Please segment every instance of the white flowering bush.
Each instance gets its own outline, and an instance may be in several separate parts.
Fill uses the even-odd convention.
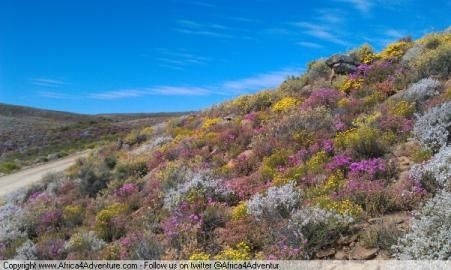
[[[164,198],[164,207],[170,210],[177,206],[183,199],[185,195],[191,192],[198,192],[202,193],[205,197],[210,198],[214,197],[218,199],[223,200],[229,197],[233,193],[222,185],[220,185],[219,181],[212,178],[209,172],[205,171],[194,173],[187,171],[184,177],[184,180],[178,180],[181,181],[185,181],[185,182],[178,184],[175,188],[169,189]]]
[[[16,256],[13,258],[16,260],[34,260],[38,259],[35,244],[30,240],[28,240],[24,242],[21,247],[19,247],[16,251]]]
[[[290,183],[280,187],[272,187],[267,190],[265,194],[256,194],[248,201],[247,206],[248,213],[259,219],[264,218],[272,219],[285,218],[289,217],[293,211],[299,204],[301,198],[301,194],[295,187],[294,183]]]
[[[428,161],[426,163],[413,166],[409,172],[411,177],[412,178],[419,181],[422,181],[431,176],[439,188],[451,188],[451,145],[443,148]]]
[[[67,252],[86,252],[93,251],[93,252],[101,250],[106,244],[102,239],[98,238],[94,231],[90,231],[88,232],[83,232],[75,233],[66,243],[64,247]]]
[[[0,242],[14,240],[25,236],[25,233],[20,230],[22,221],[21,217],[23,216],[23,209],[15,204],[10,202],[0,207]]]
[[[441,86],[441,85],[440,81],[430,78],[425,78],[411,85],[408,88],[403,94],[403,98],[404,98],[410,101],[422,102],[432,97],[440,94]]]
[[[423,144],[430,149],[434,151],[438,151],[442,147],[447,145],[448,141],[449,134],[449,130],[451,126],[451,102],[447,102],[431,109],[422,116],[418,116],[417,115],[418,119],[414,126],[413,131],[414,136]]]
[[[412,223],[411,231],[399,239],[397,244],[392,247],[396,258],[404,260],[446,260],[451,258],[451,192],[442,191],[426,203],[424,207],[420,211],[415,213],[415,217]]]

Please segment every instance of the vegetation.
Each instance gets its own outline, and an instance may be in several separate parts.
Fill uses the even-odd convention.
[[[449,76],[451,33],[444,32],[432,34],[415,41],[405,39],[390,45],[381,52],[375,52],[367,45],[349,53],[359,65],[348,74],[336,74],[321,60],[311,63],[305,75],[289,78],[278,88],[240,97],[196,114],[176,118],[159,128],[132,127],[122,140],[126,147],[111,143],[95,148],[90,157],[80,161],[64,175],[55,175],[33,187],[27,193],[14,194],[0,205],[0,258],[137,259],[189,259],[194,260],[217,259],[232,260],[255,259],[314,259],[342,247],[353,249],[357,240],[359,248],[378,248],[400,259],[450,259],[450,172],[450,111]],[[411,211],[415,214],[412,221],[389,224],[370,223],[374,220]]]

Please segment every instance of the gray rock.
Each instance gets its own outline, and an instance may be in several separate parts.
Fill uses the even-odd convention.
[[[326,60],[326,64],[329,68],[333,69],[335,74],[343,74],[343,75],[351,73],[356,71],[359,64],[354,58],[348,55],[342,54],[337,54],[332,56]]]

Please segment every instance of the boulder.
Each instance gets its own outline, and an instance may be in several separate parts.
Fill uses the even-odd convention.
[[[332,56],[326,60],[326,65],[333,70],[335,74],[345,75],[356,71],[359,64],[354,58],[348,55],[342,54],[337,54]]]
[[[335,249],[331,248],[332,249],[321,250],[316,253],[316,257],[320,259],[321,259],[333,256],[336,252]]]
[[[364,260],[373,259],[377,254],[379,250],[378,248],[374,248],[368,249],[360,245],[356,245],[356,247],[352,250],[351,255],[351,259],[358,260]]]

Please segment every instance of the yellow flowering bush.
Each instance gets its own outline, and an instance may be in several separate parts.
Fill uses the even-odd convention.
[[[413,114],[415,110],[415,104],[411,102],[405,101],[401,101],[391,105],[389,109],[391,114],[398,116],[405,117],[409,116]]]
[[[378,111],[377,111],[372,114],[368,115],[366,114],[362,114],[355,118],[352,123],[354,127],[363,127],[368,126],[374,123],[381,115],[382,114]]]
[[[297,103],[297,99],[290,97],[285,97],[280,100],[272,106],[272,111],[277,112],[284,112],[289,110],[295,107]]]
[[[241,243],[237,244],[235,248],[228,248],[224,250],[213,258],[216,260],[249,260],[251,259],[251,255],[250,251],[251,251],[250,247],[244,242],[239,242]]]
[[[289,151],[282,150],[278,150],[271,155],[263,159],[261,170],[261,175],[262,173],[263,178],[272,178],[275,176],[277,167],[283,165],[287,162],[289,153],[287,152]]]
[[[81,205],[68,205],[70,206],[66,206],[63,210],[63,218],[65,221],[66,222],[73,225],[78,224],[82,222],[83,218],[82,213],[83,215],[83,207],[82,209]]]
[[[247,216],[247,206],[246,202],[241,202],[236,206],[232,209],[231,217],[232,215],[232,220],[238,220],[243,218]]]
[[[363,210],[360,206],[347,199],[339,201],[337,201],[327,196],[321,196],[316,199],[318,206],[324,209],[330,210],[340,214],[345,215],[356,217],[360,216],[362,214]]]
[[[210,254],[203,252],[195,252],[197,253],[193,253],[189,258],[189,260],[199,261],[206,260],[210,260]]]
[[[338,148],[345,149],[351,149],[361,156],[364,157],[375,157],[382,156],[385,152],[385,148],[379,140],[381,135],[379,130],[366,126],[361,126],[363,127],[353,128],[348,130],[340,133],[336,136],[334,140],[335,144]]]
[[[116,217],[125,212],[126,212],[127,208],[124,204],[119,203],[115,203],[100,211],[96,216],[96,223],[95,225],[96,229],[102,237],[106,239],[110,238],[112,234],[111,229],[111,225],[112,219]]]
[[[307,161],[305,165],[307,170],[312,173],[315,174],[320,173],[323,169],[324,164],[327,162],[328,158],[327,153],[324,151],[320,151],[314,155]]]
[[[218,125],[216,124],[220,123],[221,119],[219,118],[206,118],[203,123],[202,126],[203,129],[208,129],[213,126]]]
[[[336,190],[343,185],[345,180],[344,175],[342,171],[338,170],[329,176],[323,186],[323,190],[326,192],[330,192],[331,191]]]
[[[378,57],[374,52],[370,45],[366,44],[362,45],[356,52],[355,50],[355,54],[361,63],[367,64],[371,64],[372,62],[378,58]]]
[[[344,93],[348,93],[352,91],[353,90],[357,90],[361,88],[363,84],[364,80],[365,79],[359,78],[355,79],[351,78],[348,78],[343,81],[343,83],[339,86],[339,90]]]
[[[379,55],[382,59],[391,59],[398,58],[402,57],[407,50],[412,47],[412,43],[404,41],[400,41],[398,42],[392,43],[387,46]]]
[[[314,140],[313,134],[304,130],[301,131],[297,132],[296,132],[292,135],[293,139],[300,145],[305,147],[311,145],[313,142],[313,138]]]

